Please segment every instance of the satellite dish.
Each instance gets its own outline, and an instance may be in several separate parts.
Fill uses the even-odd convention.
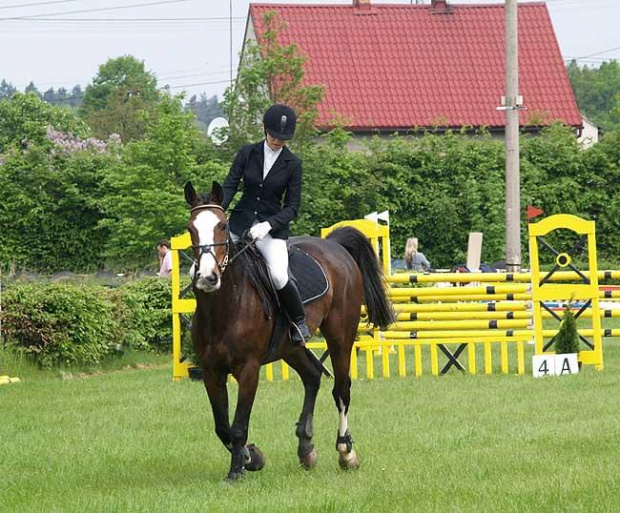
[[[209,124],[207,130],[207,134],[215,145],[218,146],[222,144],[227,141],[228,137],[228,133],[229,123],[225,118],[221,117],[217,117],[212,120]]]

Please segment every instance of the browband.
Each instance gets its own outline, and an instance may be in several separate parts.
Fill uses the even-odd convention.
[[[203,205],[200,205],[192,208],[191,211],[192,213],[196,210],[200,210],[208,208],[215,208],[220,210],[225,213],[225,209],[219,205],[213,204],[207,204]]]

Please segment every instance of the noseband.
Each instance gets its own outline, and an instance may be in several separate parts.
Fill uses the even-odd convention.
[[[201,245],[192,245],[191,247],[200,251],[197,259],[194,259],[194,263],[197,272],[199,263],[203,255],[208,254],[212,255],[221,273],[223,274],[229,262],[229,239],[230,241],[228,224],[226,224],[226,242]],[[226,245],[226,252],[222,262],[218,262],[217,258],[213,249],[217,246],[222,246]],[[191,209],[191,212],[213,208],[218,209],[225,213],[224,208],[218,205],[212,204],[207,204],[203,205],[200,205]]]

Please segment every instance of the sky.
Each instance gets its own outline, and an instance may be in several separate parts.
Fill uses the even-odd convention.
[[[172,92],[187,91],[188,96],[194,94],[221,95],[233,76],[244,35],[249,0],[0,0],[0,77],[22,90],[32,80],[41,92],[50,88],[86,86],[96,74],[99,66],[111,58],[129,54],[144,61],[147,69],[156,75],[160,86],[169,85]],[[595,66],[604,60],[620,59],[620,0],[546,0],[563,56],[567,59],[579,58],[579,63]],[[449,0],[449,3],[502,4],[502,0]],[[340,0],[289,0],[285,3],[351,3]],[[409,4],[417,0],[370,0],[374,3]]]

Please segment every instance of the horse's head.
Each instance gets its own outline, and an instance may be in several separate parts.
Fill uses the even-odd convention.
[[[191,182],[187,182],[185,186],[185,198],[191,208],[191,213],[188,227],[191,237],[195,266],[195,283],[197,288],[205,292],[212,292],[218,290],[221,285],[221,276],[228,262],[229,240],[228,224],[225,212],[221,205],[223,198],[223,190],[219,183],[213,182],[212,190],[206,197],[198,195]]]

